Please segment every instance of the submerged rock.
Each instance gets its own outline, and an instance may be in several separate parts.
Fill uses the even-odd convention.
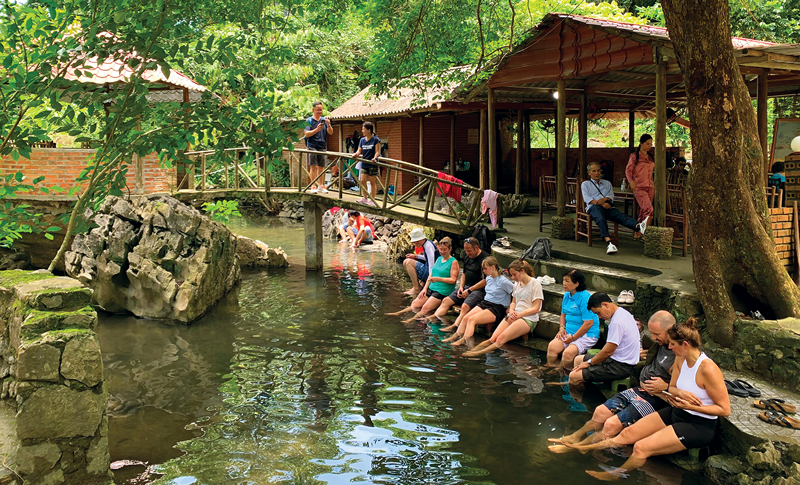
[[[237,254],[237,238],[224,225],[212,220],[197,210],[170,197],[159,196],[130,201],[117,197],[109,197],[94,216],[93,221],[97,226],[88,233],[76,236],[71,249],[65,256],[67,273],[93,289],[93,301],[107,312],[130,312],[137,316],[158,319],[171,319],[191,323],[219,301],[240,279],[240,269]]]
[[[237,252],[239,259],[239,263],[241,267],[250,268],[287,267],[288,263],[286,254],[281,248],[271,248],[265,243],[242,236],[237,236]]]

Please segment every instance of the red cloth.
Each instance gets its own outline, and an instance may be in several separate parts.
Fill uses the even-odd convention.
[[[462,197],[461,191],[461,187],[456,186],[440,182],[438,183],[442,193],[447,197],[453,198],[455,201],[460,202]],[[437,175],[440,179],[460,184],[464,184],[462,180],[450,175],[443,172],[438,172]]]

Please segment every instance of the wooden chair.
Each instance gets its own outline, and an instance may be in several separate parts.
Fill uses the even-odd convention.
[[[543,218],[543,213],[545,210],[554,209],[557,207],[556,202],[556,193],[557,189],[556,184],[556,177],[554,176],[542,175],[539,180],[539,231],[541,233],[544,225]]]
[[[588,246],[592,247],[594,238],[602,240],[599,230],[593,222],[592,216],[585,211],[585,204],[582,197],[580,184],[576,184],[576,215],[575,240],[578,241],[582,235],[587,238]],[[618,244],[619,232],[619,224],[616,222],[608,221],[609,227],[609,233],[615,245]],[[613,223],[613,230],[611,226]]]
[[[577,178],[568,177],[566,186],[567,192],[566,212],[576,212],[579,199],[577,196],[578,188],[577,190],[578,183]]]
[[[688,237],[688,231],[689,227],[685,199],[685,190],[684,186],[677,184],[667,184],[667,207],[666,222],[668,227],[673,227],[674,230],[672,243],[672,247],[678,249],[682,249],[682,256],[686,256],[687,250],[689,246]]]
[[[766,194],[767,198],[768,208],[783,208],[783,190],[775,186],[770,186],[766,188]]]
[[[669,170],[667,173],[667,183],[669,184],[685,186],[687,178],[683,172],[673,171],[675,170]]]

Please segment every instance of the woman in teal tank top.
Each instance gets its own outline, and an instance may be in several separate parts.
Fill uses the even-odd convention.
[[[418,312],[414,316],[404,322],[404,324],[435,311],[439,306],[444,298],[450,295],[455,288],[456,282],[459,275],[459,265],[452,253],[452,240],[448,237],[444,237],[436,246],[441,255],[434,263],[431,276],[427,280],[425,286],[411,305],[410,309]]]

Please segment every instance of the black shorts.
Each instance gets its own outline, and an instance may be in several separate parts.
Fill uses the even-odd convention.
[[[582,374],[584,382],[610,382],[615,380],[624,379],[630,376],[636,366],[615,361],[611,357],[599,364],[591,366],[582,370]]]
[[[482,309],[489,310],[495,317],[495,324],[501,322],[505,317],[507,308],[502,305],[483,300],[476,306]]]
[[[375,165],[362,164],[362,166],[359,173],[362,175],[375,176],[379,175],[379,167]]]
[[[481,289],[470,292],[466,298],[458,298],[458,289],[456,289],[448,296],[454,303],[454,305],[460,306],[465,304],[471,309],[478,305],[485,297],[485,291]]]
[[[429,289],[426,290],[426,296],[430,298],[434,298],[439,300],[443,300],[446,296],[434,291],[429,288]]]
[[[668,407],[657,411],[665,425],[672,426],[678,438],[686,448],[700,448],[708,445],[714,440],[719,419],[713,419],[705,418],[689,413],[686,410]]]

